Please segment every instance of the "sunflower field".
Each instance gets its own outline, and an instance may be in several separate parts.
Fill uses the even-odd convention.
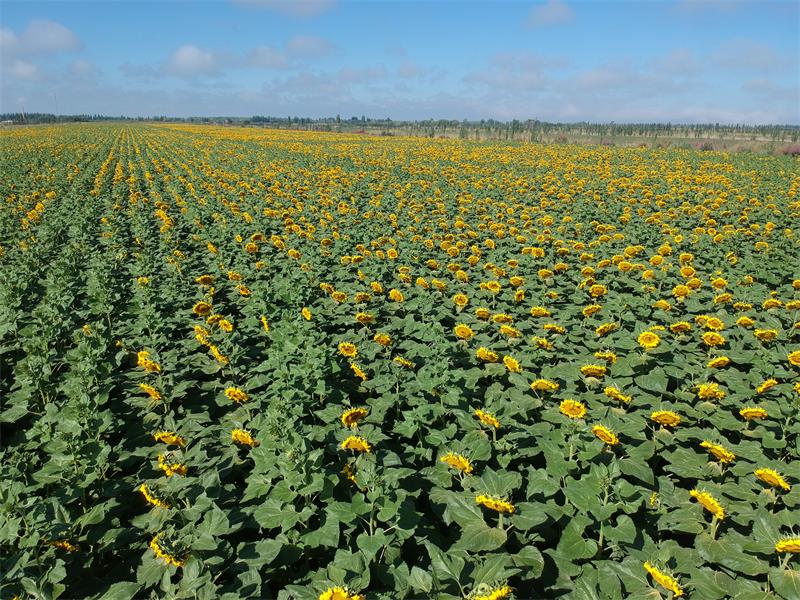
[[[385,599],[677,598],[800,599],[800,162],[790,157],[663,149],[531,145],[196,126],[95,124],[19,128],[0,132],[0,422],[2,469],[0,536],[1,598],[374,600]]]

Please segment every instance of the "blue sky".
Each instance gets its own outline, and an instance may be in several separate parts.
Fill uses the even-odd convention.
[[[195,115],[362,116],[402,119],[537,119],[553,121],[776,123],[800,124],[800,5],[793,1],[763,2],[676,0],[625,2],[546,0],[539,2],[357,2],[342,0],[236,0],[208,2],[11,2],[2,0],[0,12],[0,112],[24,110],[45,112],[191,116]]]

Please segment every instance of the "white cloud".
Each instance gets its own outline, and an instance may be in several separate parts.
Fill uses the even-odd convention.
[[[349,68],[342,68],[337,75],[337,79],[343,83],[356,84],[371,83],[383,79],[387,76],[387,71],[384,65],[377,65],[377,66],[359,69]]]
[[[271,46],[261,45],[251,49],[247,55],[246,62],[250,65],[257,67],[272,69],[280,69],[288,67],[288,60],[284,52]]]
[[[0,47],[5,55],[19,57],[30,57],[57,54],[76,51],[82,49],[82,44],[78,38],[72,31],[60,24],[49,20],[31,20],[22,34],[15,34],[12,30],[5,28],[0,31]]]
[[[747,38],[738,38],[727,41],[717,48],[712,55],[712,60],[718,67],[734,70],[748,70],[769,71],[774,70],[786,65],[789,61],[787,57],[782,56],[769,46],[761,42]]]
[[[689,50],[684,48],[676,48],[666,55],[655,60],[652,63],[654,70],[675,75],[689,76],[695,74],[700,68],[699,64],[693,53]]]
[[[334,45],[327,40],[316,36],[303,35],[299,35],[291,38],[287,43],[287,50],[293,57],[319,57],[328,55],[335,49]]]
[[[547,0],[546,3],[537,5],[532,9],[526,22],[527,28],[540,28],[565,23],[573,19],[574,14],[571,8],[562,0]]]
[[[288,16],[298,18],[309,18],[318,16],[333,9],[335,5],[334,0],[233,0],[234,3],[249,8],[257,8],[270,10]]]
[[[72,76],[79,78],[86,78],[95,76],[97,73],[96,67],[90,62],[83,60],[75,60],[70,65],[69,71]]]
[[[27,80],[31,81],[39,78],[39,71],[37,65],[31,62],[17,59],[12,62],[8,70],[12,77],[22,80]]]
[[[218,55],[211,51],[202,49],[192,44],[187,44],[180,47],[171,54],[164,63],[164,72],[181,77],[190,77],[200,75],[209,75],[217,73],[221,69],[222,61]]]

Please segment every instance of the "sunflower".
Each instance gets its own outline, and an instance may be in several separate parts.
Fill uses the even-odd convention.
[[[162,396],[159,390],[154,387],[140,382],[139,387],[151,398],[157,401],[162,399]]]
[[[617,357],[616,353],[609,351],[598,351],[594,353],[594,357],[600,360],[603,360],[611,364],[615,364],[617,361]]]
[[[193,306],[192,310],[195,315],[204,317],[210,314],[213,308],[211,304],[207,302],[203,301],[199,301]]]
[[[231,438],[233,442],[240,444],[244,446],[253,447],[260,445],[258,441],[257,441],[252,437],[251,433],[246,430],[242,429],[233,429],[231,432]]]
[[[778,334],[777,330],[771,329],[756,329],[754,332],[755,337],[760,341],[764,342],[768,342],[772,341],[776,339]]]
[[[660,337],[656,334],[650,331],[645,331],[638,336],[637,341],[640,346],[648,350],[653,349],[660,345],[661,341]]]
[[[608,293],[608,289],[605,285],[599,284],[595,284],[590,286],[589,291],[589,295],[594,298],[598,298],[603,296]]]
[[[535,391],[548,392],[554,392],[558,390],[560,386],[558,383],[547,379],[541,379],[541,378],[534,381],[530,384],[530,388]]]
[[[465,456],[451,452],[449,452],[442,457],[441,457],[440,461],[446,464],[450,467],[463,473],[469,474],[472,473],[474,468],[470,460]]]
[[[373,338],[375,342],[383,347],[388,347],[391,343],[391,335],[384,333],[376,333]]]
[[[598,304],[593,304],[586,306],[582,309],[582,313],[584,317],[588,318],[601,311],[602,310],[602,306]]]
[[[692,329],[691,323],[685,321],[681,321],[671,324],[668,329],[674,334],[686,333]]]
[[[624,394],[617,388],[612,386],[607,386],[609,387],[604,388],[604,393],[608,398],[622,402],[628,404],[632,401],[632,397]]]
[[[476,409],[473,414],[478,418],[480,422],[495,429],[500,429],[500,423],[498,419],[492,414],[480,409]]]
[[[518,361],[514,358],[510,356],[504,356],[503,359],[503,363],[507,370],[512,373],[521,373],[522,369]]]
[[[353,370],[354,375],[361,379],[362,381],[366,381],[368,377],[365,371],[363,371],[359,365],[355,363],[351,363],[350,365],[352,372]]]
[[[302,316],[306,321],[310,321],[312,318],[312,314],[310,310],[306,307],[303,307],[301,311]]]
[[[787,360],[790,365],[800,367],[800,350],[794,350],[787,355]]]
[[[356,321],[363,325],[369,325],[375,321],[374,315],[368,313],[360,312],[355,315]]]
[[[158,431],[153,434],[153,437],[155,441],[164,443],[168,445],[176,445],[182,447],[186,445],[185,438],[171,431],[163,431]]]
[[[456,337],[463,340],[468,340],[474,336],[474,332],[470,327],[465,324],[457,324],[453,330]]]
[[[468,304],[469,300],[467,296],[463,294],[457,294],[453,296],[453,301],[455,305],[461,308],[465,307]]]
[[[214,277],[211,275],[205,274],[200,276],[195,279],[196,283],[197,283],[203,286],[210,286],[214,284]]]
[[[347,358],[355,358],[358,354],[358,350],[354,343],[346,342],[340,342],[338,345],[338,350],[339,354]]]
[[[780,553],[800,553],[800,537],[794,537],[790,538],[784,538],[778,541],[775,545],[775,552]]]
[[[778,385],[778,381],[773,378],[765,380],[762,384],[758,386],[757,390],[757,394],[762,394],[766,392],[777,385]]]
[[[148,503],[153,506],[161,508],[168,509],[171,507],[169,503],[157,495],[155,495],[151,489],[144,482],[138,488]]]
[[[741,316],[736,322],[737,325],[741,327],[748,328],[752,327],[756,323],[753,319],[747,316]]]
[[[726,397],[725,391],[719,387],[719,384],[715,382],[708,382],[697,385],[697,396],[703,400],[720,400]]]
[[[341,415],[340,420],[345,427],[352,428],[356,427],[358,423],[368,415],[368,409],[364,408],[352,408],[347,410]]]
[[[402,292],[396,288],[392,288],[389,292],[388,296],[391,301],[398,303],[404,302],[404,296]]]
[[[720,445],[706,440],[701,443],[700,446],[705,449],[715,457],[720,463],[727,464],[731,463],[736,459],[736,455],[731,451]]]
[[[672,596],[677,598],[683,595],[683,590],[676,579],[659,570],[649,562],[644,562],[644,568],[653,579],[657,583],[672,593]]]
[[[670,411],[653,411],[650,416],[651,420],[663,426],[675,427],[681,423],[681,417],[677,413]]]
[[[335,587],[330,587],[320,594],[319,600],[364,600],[364,596],[360,594],[354,594],[350,592],[348,588],[337,586]]]
[[[714,496],[707,492],[702,492],[696,489],[690,491],[690,496],[695,499],[708,511],[715,517],[720,520],[724,519],[726,515],[724,508]]]
[[[616,330],[618,327],[617,323],[611,322],[602,324],[595,329],[596,334],[599,336],[604,336]]]
[[[507,598],[514,590],[508,585],[504,584],[491,590],[488,594],[480,594],[473,597],[472,600],[503,600]]]
[[[475,497],[476,503],[484,506],[489,509],[497,512],[510,514],[515,512],[516,508],[512,503],[497,497],[485,495],[486,494],[480,494]]]
[[[757,419],[762,420],[767,418],[768,414],[766,410],[760,407],[747,407],[740,409],[739,414],[741,417],[748,421]]]
[[[586,377],[601,378],[605,376],[607,372],[607,368],[605,366],[593,364],[585,365],[580,368],[581,374]]]
[[[163,532],[154,536],[149,543],[149,548],[153,551],[157,558],[162,560],[169,565],[177,567],[182,567],[185,563],[185,557],[181,557],[172,552],[168,551],[161,539],[163,535]]]
[[[236,387],[230,387],[225,390],[225,396],[234,402],[241,404],[250,400],[248,394],[241,389]]]
[[[721,356],[715,358],[711,360],[707,363],[707,367],[712,368],[723,368],[729,365],[731,361],[727,356]]]
[[[500,359],[500,355],[484,347],[479,347],[476,353],[476,357],[483,362],[494,363],[498,362]]]
[[[791,486],[789,485],[781,474],[774,470],[766,468],[756,469],[754,473],[756,477],[768,485],[775,488],[780,488],[787,492],[791,490]]]
[[[602,425],[596,425],[592,427],[591,432],[600,440],[607,445],[612,446],[619,444],[619,440],[618,436],[609,429]]]
[[[559,408],[560,412],[571,419],[581,419],[587,414],[586,406],[582,402],[570,399],[565,399],[560,403]]]
[[[354,451],[364,453],[370,453],[372,449],[371,445],[363,438],[356,436],[348,436],[341,444],[341,449]]]
[[[544,307],[540,306],[534,306],[530,308],[530,313],[532,317],[537,318],[547,317],[551,316],[550,311]]]

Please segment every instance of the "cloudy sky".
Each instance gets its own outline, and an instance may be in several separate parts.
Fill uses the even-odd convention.
[[[503,2],[296,0],[240,0],[152,2],[1,1],[0,6],[0,113],[10,111],[190,116],[195,115],[362,116],[401,119],[450,118],[539,119],[553,121],[776,123],[800,124],[800,4],[792,0],[765,2],[684,0]]]

